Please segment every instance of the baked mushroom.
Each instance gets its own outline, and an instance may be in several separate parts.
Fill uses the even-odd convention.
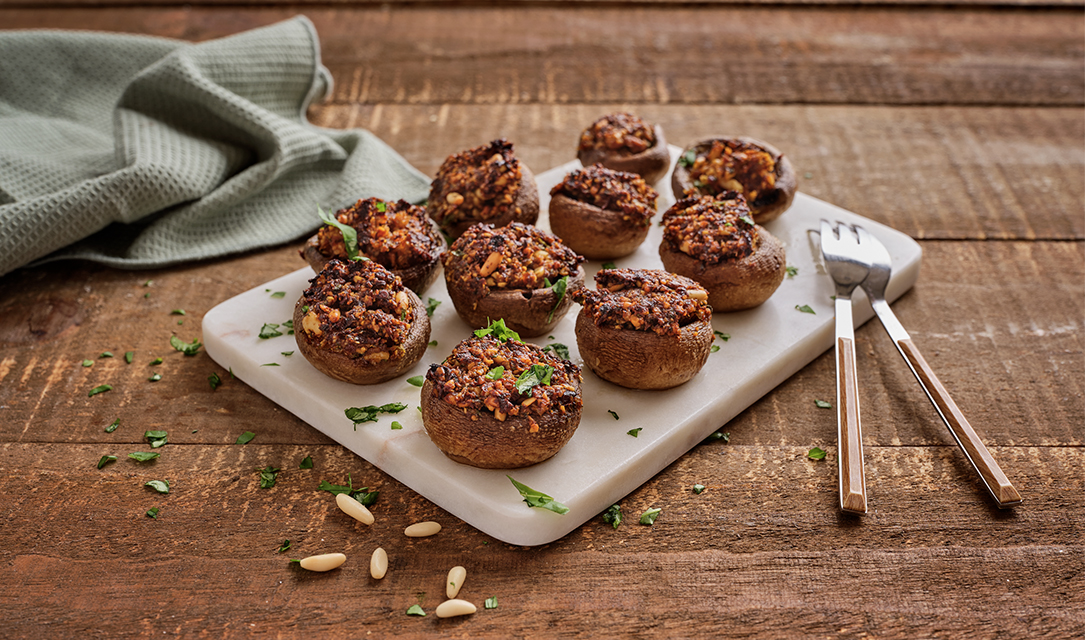
[[[708,303],[715,312],[748,309],[762,304],[776,291],[786,275],[786,255],[782,243],[764,228],[754,222],[742,195],[734,192],[724,192],[714,197],[685,198],[675,203],[663,216],[664,234],[658,251],[664,266],[668,271],[693,279],[708,291]]]
[[[573,297],[583,306],[577,318],[575,329],[578,347],[585,364],[601,378],[624,387],[639,389],[666,389],[685,383],[697,374],[707,361],[714,335],[711,323],[712,310],[707,303],[708,293],[699,285],[690,279],[661,270],[607,269],[596,273],[596,290],[582,289]]]
[[[643,177],[648,184],[654,184],[666,174],[670,165],[670,154],[662,129],[659,125],[650,126],[642,119],[632,114],[623,112],[603,116],[582,132],[579,140],[577,157],[584,167],[599,164],[614,170],[635,173]]]
[[[612,170],[598,164],[571,172],[551,190],[549,209],[549,221],[551,229],[568,247],[589,259],[608,260],[629,255],[646,239],[656,208],[657,193],[637,174]]]
[[[503,319],[510,328],[527,338],[546,334],[559,322],[571,306],[571,294],[583,286],[585,274],[580,264],[585,260],[559,241],[555,236],[534,226],[514,222],[502,228],[482,223],[472,227],[456,240],[443,258],[448,292],[459,315],[472,328],[486,327],[492,320]]]
[[[502,226],[514,221],[530,224],[537,222],[539,211],[539,198],[534,176],[530,170],[514,156],[512,144],[503,138],[488,144],[451,155],[444,161],[431,185],[427,208],[429,215],[451,239],[456,239],[472,225],[481,222]]]
[[[354,230],[355,236],[349,247],[341,229],[330,224],[324,226],[306,242],[300,253],[317,274],[333,258],[347,260],[360,254],[387,268],[402,279],[404,285],[420,295],[437,278],[441,255],[445,252],[445,242],[428,217],[425,209],[402,200],[389,202],[376,198],[367,198],[339,211],[334,215],[337,222]]]
[[[428,345],[430,330],[429,319],[419,298],[402,284],[401,279],[374,261],[366,260],[342,261],[332,258],[312,281],[295,305],[293,323],[298,350],[318,370],[334,378],[356,384],[376,384],[402,375],[420,359]]]
[[[501,324],[484,330],[457,345],[443,363],[430,365],[421,392],[421,405],[424,427],[435,445],[450,458],[461,463],[483,468],[514,468],[532,465],[552,457],[567,443],[579,425],[582,410],[581,373],[578,366],[536,346],[519,341],[519,337]]]
[[[676,198],[706,195],[714,196],[725,191],[733,191],[744,194],[755,222],[763,224],[777,218],[791,206],[797,187],[797,178],[790,160],[772,145],[750,137],[720,137],[702,140],[688,147],[679,158],[672,175],[672,188]]]

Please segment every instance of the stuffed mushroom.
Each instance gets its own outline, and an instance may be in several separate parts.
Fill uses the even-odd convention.
[[[584,270],[580,265],[584,259],[559,241],[554,235],[533,226],[515,222],[502,228],[482,223],[471,228],[455,241],[444,258],[446,286],[459,316],[472,328],[486,327],[492,320],[503,319],[510,328],[527,337],[542,335],[551,330],[571,307],[571,294],[584,286]]]
[[[672,189],[676,198],[707,195],[714,196],[726,191],[733,191],[744,194],[755,222],[763,224],[777,218],[790,207],[797,189],[797,178],[790,160],[772,145],[750,137],[713,137],[698,142],[687,148],[679,158],[672,175]]]
[[[550,191],[549,220],[551,229],[567,246],[588,259],[608,260],[629,255],[646,239],[656,208],[657,193],[637,174],[611,170],[598,164],[572,172]]]
[[[670,153],[660,125],[650,125],[635,115],[623,112],[608,115],[599,119],[582,132],[579,140],[577,157],[584,167],[598,164],[614,170],[639,174],[649,184],[654,184],[666,174],[670,165]]]
[[[294,307],[293,322],[298,350],[315,368],[334,378],[356,384],[375,384],[397,377],[407,371],[421,358],[429,342],[430,323],[422,302],[410,289],[404,287],[400,278],[375,262],[367,260],[342,261],[332,258],[311,282]]]
[[[699,372],[707,360],[714,337],[707,291],[694,281],[662,270],[608,269],[596,273],[596,290],[581,289],[574,297],[583,306],[577,318],[575,330],[578,347],[585,364],[601,378],[624,387],[639,389],[666,389],[685,383]]]

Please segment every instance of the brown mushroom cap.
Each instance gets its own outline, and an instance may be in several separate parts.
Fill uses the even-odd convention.
[[[775,166],[775,187],[772,191],[775,195],[771,201],[761,205],[749,204],[754,221],[763,224],[775,219],[784,213],[791,205],[797,190],[797,176],[789,159],[773,145],[751,137],[737,136],[714,136],[700,140],[684,149],[680,158],[691,150],[699,153],[710,149],[714,140],[733,140],[759,147],[772,156]],[[671,184],[676,199],[680,199],[686,195],[715,195],[696,189],[690,176],[690,169],[679,160],[674,169]],[[759,197],[757,201],[763,201],[764,197]]]
[[[575,329],[578,347],[585,364],[599,377],[624,387],[636,389],[666,389],[680,385],[692,379],[703,367],[709,355],[714,336],[711,323],[699,320],[681,327],[677,336],[659,334],[650,330],[646,331],[597,326],[583,307],[577,317]]]
[[[654,145],[642,152],[634,154],[622,153],[612,150],[601,148],[583,149],[578,151],[577,156],[581,163],[585,167],[595,164],[600,164],[613,170],[630,172],[638,174],[649,184],[654,184],[666,174],[670,166],[670,153],[661,125],[655,124],[653,130],[656,140]]]
[[[532,433],[532,421],[526,416],[507,416],[504,421],[498,421],[492,412],[459,408],[439,398],[432,383],[427,379],[421,390],[421,405],[423,422],[428,435],[437,447],[454,461],[481,468],[517,468],[539,463],[555,455],[570,439],[579,425],[582,411],[580,407],[563,412],[554,409],[536,417],[534,422],[539,428]],[[580,382],[576,381],[577,393],[580,394]]]
[[[524,162],[520,161],[519,166],[521,173],[520,187],[512,204],[503,215],[485,220],[480,220],[472,218],[449,224],[440,224],[441,230],[449,236],[451,240],[455,240],[473,225],[482,222],[498,226],[505,226],[512,222],[518,222],[534,225],[538,219],[540,208],[538,191],[534,175]]]
[[[420,295],[437,279],[441,262],[441,256],[447,251],[442,238],[440,249],[431,260],[405,269],[388,269],[394,274],[400,277],[405,287]],[[332,257],[321,253],[319,249],[319,238],[315,234],[307,240],[302,250],[302,256],[316,273],[319,273]]]
[[[303,306],[304,295],[295,305],[293,319],[298,350],[316,369],[333,378],[355,384],[364,385],[381,383],[399,376],[406,372],[420,360],[428,345],[430,333],[430,323],[423,303],[410,289],[404,289],[410,298],[413,319],[407,338],[402,346],[406,352],[402,357],[373,363],[362,358],[354,358],[338,352],[316,348],[308,342],[303,326],[304,315]]]
[[[585,285],[585,270],[578,266],[577,272],[569,278],[564,296],[559,303],[557,294],[549,287],[530,290],[491,289],[483,298],[477,298],[463,283],[446,280],[449,294],[460,317],[472,328],[485,328],[493,320],[504,319],[507,326],[524,337],[534,337],[548,333],[565,315],[572,305],[572,293]]]
[[[586,258],[594,260],[608,260],[626,256],[634,252],[646,239],[651,225],[624,219],[620,212],[607,210],[562,194],[557,194],[551,198],[549,206],[549,219],[551,230],[570,248]]]
[[[780,285],[786,274],[786,256],[783,244],[774,236],[762,227],[755,224],[754,228],[760,239],[759,245],[753,253],[737,261],[706,265],[698,259],[671,247],[667,241],[663,241],[658,249],[665,270],[694,279],[708,291],[708,302],[714,312],[736,311],[755,307],[768,300]]]

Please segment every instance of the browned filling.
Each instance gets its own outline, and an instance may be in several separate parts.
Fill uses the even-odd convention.
[[[713,140],[709,149],[699,148],[691,164],[687,158],[681,159],[688,167],[694,189],[687,189],[686,195],[713,195],[726,191],[741,192],[754,207],[769,204],[775,197],[776,164],[772,155],[759,146],[735,140]]]
[[[584,306],[584,310],[597,326],[655,332],[664,336],[678,336],[682,327],[698,321],[711,322],[712,309],[707,303],[707,291],[696,282],[688,278],[660,270],[624,269],[604,269],[595,275],[597,288],[593,290],[583,288],[573,294],[574,300]]]
[[[502,217],[515,208],[514,213],[519,214],[519,208],[514,205],[521,182],[522,173],[518,159],[513,156],[513,145],[505,139],[498,139],[491,143],[449,156],[442,165],[431,185],[428,206],[430,216],[443,226],[450,226],[465,220],[484,221]]]
[[[745,199],[742,195],[734,192],[723,192],[714,198],[710,196],[688,198],[678,201],[663,214],[664,241],[671,249],[682,252],[708,265],[741,260],[755,252],[761,241]]]
[[[400,278],[375,262],[367,260],[343,261],[333,258],[311,282],[302,297],[303,313],[302,326],[294,329],[312,347],[355,358],[361,358],[373,364],[405,356],[404,345],[415,317],[411,300]]]
[[[602,149],[628,155],[640,153],[655,145],[656,139],[653,128],[640,118],[632,114],[623,112],[608,115],[596,121],[582,132],[579,143],[579,150]]]
[[[551,196],[562,194],[572,199],[592,205],[604,210],[620,212],[624,220],[633,221],[643,226],[649,226],[651,217],[655,214],[657,194],[638,174],[611,170],[600,165],[594,165],[587,168],[574,171],[567,175],[564,180],[551,190]]]
[[[426,378],[431,382],[438,397],[445,402],[460,408],[493,412],[496,419],[503,421],[507,416],[538,416],[552,410],[563,413],[573,413],[582,406],[582,398],[577,385],[581,379],[580,367],[545,351],[537,346],[512,340],[502,341],[489,335],[467,339],[458,345],[443,363],[430,365]],[[534,365],[544,365],[552,368],[548,384],[537,384],[521,392],[517,390],[517,380]]]
[[[409,203],[403,200],[388,202],[375,198],[368,198],[336,213],[339,222],[351,226],[357,231],[359,252],[389,269],[402,270],[419,265],[431,263],[439,254],[444,242],[433,230],[424,208]],[[327,224],[318,231],[319,250],[323,255],[346,260],[348,256],[341,231]]]
[[[457,239],[443,258],[447,281],[463,283],[468,292],[479,297],[487,295],[491,289],[508,290],[531,290],[546,287],[545,281],[555,282],[562,277],[575,275],[583,258],[564,245],[554,235],[530,225],[515,222],[503,227],[481,224],[473,226]]]

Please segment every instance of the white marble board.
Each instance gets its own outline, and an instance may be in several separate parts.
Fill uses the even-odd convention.
[[[431,363],[442,361],[459,341],[470,336],[470,328],[458,318],[441,277],[424,295],[442,301],[432,318],[434,347],[403,377],[375,386],[357,386],[333,380],[316,371],[297,351],[292,334],[263,340],[257,337],[264,323],[286,321],[313,273],[307,266],[230,299],[210,310],[203,320],[203,339],[209,356],[259,392],[455,516],[497,539],[516,545],[540,545],[556,540],[618,501],[833,345],[833,285],[820,262],[816,231],[820,218],[860,224],[884,243],[893,258],[893,274],[886,297],[893,301],[918,281],[921,247],[905,234],[799,192],[790,210],[765,227],[785,243],[789,265],[799,268],[796,276],[786,279],[770,300],[752,311],[713,315],[714,329],[731,334],[693,381],[667,391],[634,391],[605,382],[584,368],[582,423],[572,439],[554,458],[532,467],[510,471],[477,469],[448,460],[427,438],[418,409],[420,390],[406,382],[407,377],[423,375]],[[647,240],[634,255],[615,261],[619,267],[662,268],[657,252],[663,230],[654,223]],[[405,402],[409,409],[354,428],[343,412],[348,407],[391,403]],[[526,506],[506,474],[570,507],[565,515]],[[573,362],[582,365],[573,331],[577,305],[553,331],[553,339],[532,339],[541,346],[555,341],[568,345]],[[580,164],[576,161],[537,175],[544,228],[550,188]],[[874,315],[864,296],[857,291],[854,307],[856,327]],[[673,203],[668,175],[657,186],[661,213]],[[589,284],[601,263],[586,264]],[[795,306],[809,305],[816,314],[799,312]],[[390,430],[393,419],[403,424],[402,430]],[[626,433],[641,427],[637,438]],[[633,521],[639,514],[625,514]]]

